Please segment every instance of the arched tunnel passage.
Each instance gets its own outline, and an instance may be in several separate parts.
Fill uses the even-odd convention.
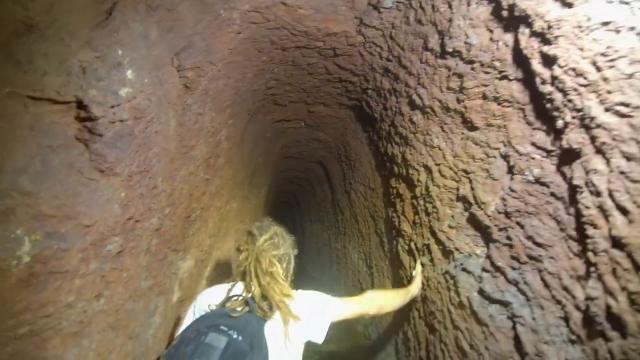
[[[640,350],[639,149],[638,6],[625,1],[336,1],[64,1],[3,2],[0,69],[0,168],[1,298],[0,355],[9,358],[154,358],[163,350],[178,318],[201,288],[232,277],[235,244],[252,222],[267,214],[281,221],[299,238],[297,283],[340,295],[405,283],[415,254],[425,263],[425,289],[418,299],[401,313],[336,330],[339,336],[307,357],[450,358],[633,358]]]

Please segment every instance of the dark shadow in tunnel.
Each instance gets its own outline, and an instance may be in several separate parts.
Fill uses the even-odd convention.
[[[227,259],[217,261],[207,276],[206,282],[206,286],[209,287],[214,285],[224,283],[232,280],[233,274],[233,270],[231,261]]]
[[[380,355],[390,344],[400,332],[409,319],[413,302],[394,313],[391,321],[377,337],[371,342],[362,346],[349,347],[344,349],[336,350],[323,351],[321,345],[312,344],[306,348],[314,349],[316,353],[312,360],[331,360],[336,359],[340,360],[363,359],[373,359]]]
[[[393,313],[391,320],[379,335],[364,349],[358,354],[352,354],[355,356],[363,355],[359,358],[373,358],[382,352],[400,333],[403,327],[409,319],[414,300],[408,305]],[[394,233],[394,228],[386,210],[391,208],[391,196],[389,192],[389,187],[386,181],[389,177],[389,171],[381,155],[376,148],[370,147],[376,170],[382,182],[383,202],[384,210],[384,234],[383,239],[394,239],[399,235]],[[373,138],[376,131],[375,127],[378,121],[363,105],[353,106],[352,111],[355,119],[362,128],[367,136],[367,140],[369,144],[375,143],[377,139]],[[389,246],[389,244],[382,244],[382,247],[388,251],[388,258],[391,280],[394,287],[401,286],[406,286],[398,270],[402,268],[399,254],[397,250],[397,246]]]
[[[177,316],[173,323],[169,334],[165,343],[164,349],[163,351],[167,349],[170,346],[174,339],[174,336],[180,325],[182,321],[182,316]],[[162,354],[160,354],[156,359],[156,360],[160,360],[162,358]]]
[[[369,359],[374,358],[382,354],[401,332],[409,320],[413,302],[392,314],[390,322],[372,339],[365,343],[357,341],[364,332],[359,331],[356,323],[332,325],[334,336],[328,335],[334,338],[342,339],[341,344],[333,349],[328,349],[322,345],[310,344],[305,352],[305,359]],[[292,232],[300,242],[298,246],[304,250],[304,235],[303,231],[306,214],[302,213],[297,195],[288,193],[287,199],[278,198],[272,199],[268,214]],[[383,233],[379,235],[383,242],[382,247],[388,254],[388,266],[390,270],[389,276],[394,287],[407,285],[401,275],[402,264],[395,242],[388,240],[398,238],[391,220],[385,210],[383,220]],[[375,148],[370,147],[376,170],[382,182],[382,197],[384,209],[391,209],[391,197],[388,184],[389,172],[381,155]],[[369,144],[375,143],[375,137],[377,120],[363,106],[356,106],[351,109],[354,117],[365,133]],[[305,278],[307,287],[313,283],[313,278],[306,276],[299,276]],[[297,272],[304,271],[304,266],[299,263],[296,267]],[[277,189],[271,189],[277,197],[282,197],[284,193],[278,193]],[[344,344],[344,339],[350,339],[352,345]],[[301,262],[304,251],[298,255]]]
[[[381,355],[384,351],[396,338],[410,319],[410,316],[415,300],[392,314],[391,320],[377,336],[367,344],[336,350],[323,351],[321,346],[310,346],[314,353],[313,359],[371,359]],[[373,137],[377,120],[373,115],[362,106],[354,106],[352,110],[354,117],[366,134],[370,144],[377,140]],[[381,246],[389,253],[388,261],[391,280],[394,287],[407,285],[398,270],[403,267],[396,247],[386,243]],[[370,148],[375,164],[376,170],[382,181],[383,203],[385,209],[391,208],[391,196],[389,192],[389,186],[384,181],[389,178],[387,166],[376,148]],[[385,210],[383,222],[384,230],[383,239],[392,239],[398,236],[395,232],[391,221]]]
[[[296,263],[293,282],[295,288],[314,288],[317,290],[323,290],[308,285],[318,282],[318,277],[305,266],[303,259],[310,254],[306,246],[307,242],[307,238],[304,224],[309,222],[310,215],[305,213],[305,208],[303,204],[314,203],[312,191],[306,191],[296,186],[291,186],[294,184],[302,185],[305,183],[298,178],[294,179],[285,177],[284,180],[277,182],[275,187],[272,187],[270,191],[274,196],[269,203],[267,214],[287,229],[296,238],[298,249],[298,254],[296,258]],[[320,175],[315,176],[316,180],[321,179],[320,184],[326,184],[328,194],[328,198],[334,213],[337,213],[333,184],[329,175],[329,172],[321,162],[315,161],[310,161],[309,164],[313,165],[314,169],[318,169]],[[316,215],[320,214],[326,217],[325,210],[314,209]],[[312,172],[308,172],[306,175],[312,177],[314,176]],[[283,187],[286,191],[280,191]]]

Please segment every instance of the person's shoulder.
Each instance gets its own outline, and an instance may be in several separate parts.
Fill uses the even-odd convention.
[[[302,303],[306,304],[313,303],[317,303],[315,304],[331,301],[334,297],[328,294],[321,291],[313,290],[308,290],[298,289],[293,291],[293,302],[298,303]]]
[[[199,297],[203,296],[207,297],[221,295],[225,295],[233,285],[233,292],[234,294],[242,292],[244,284],[241,282],[230,282],[228,283],[223,283],[214,285],[203,290],[199,295]]]
[[[319,344],[323,342],[329,327],[335,318],[335,313],[337,298],[321,291],[313,290],[295,290],[291,304],[291,308],[298,319],[296,323],[301,334],[300,336],[307,341],[311,341]]]
[[[327,295],[326,293],[319,291],[315,290],[303,289],[296,289],[294,290],[293,291],[293,296],[296,297],[315,296],[320,296]]]
[[[316,290],[304,289],[295,289],[293,292],[295,297],[296,296],[316,296],[329,295],[321,291]]]

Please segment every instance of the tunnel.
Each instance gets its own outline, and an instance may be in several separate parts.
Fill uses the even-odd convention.
[[[412,303],[393,314],[333,326],[324,345],[306,347],[305,359],[637,359],[640,353],[640,5],[627,0],[229,0],[37,0],[2,2],[0,76],[0,295],[0,357],[8,359],[156,359],[170,342],[184,311],[202,288],[233,279],[237,244],[254,221],[269,215],[286,227],[297,240],[295,285],[340,296],[408,284],[415,261],[424,263],[423,291]]]

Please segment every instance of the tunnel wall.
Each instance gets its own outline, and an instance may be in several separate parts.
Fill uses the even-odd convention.
[[[415,358],[424,353],[431,358],[634,358],[639,351],[638,204],[638,49],[637,6],[625,2],[571,1],[495,1],[479,2],[447,1],[439,2],[399,2],[393,10],[365,10],[359,31],[366,40],[361,54],[371,75],[361,77],[365,108],[378,121],[371,125],[372,144],[385,160],[385,184],[393,200],[389,209],[402,258],[410,256],[415,245],[428,263],[426,291],[399,345],[399,358]]]
[[[44,2],[3,4],[4,26],[14,26],[3,33],[3,42],[10,51],[2,60],[2,255],[2,358],[154,358],[164,348],[180,315],[196,293],[208,283],[228,279],[236,239],[244,234],[248,225],[264,214],[269,159],[256,163],[252,154],[260,144],[247,146],[245,125],[251,114],[245,106],[254,102],[251,91],[233,91],[254,74],[241,68],[234,79],[209,81],[221,72],[211,63],[225,58],[234,63],[222,38],[192,23],[208,16],[215,23],[219,13],[208,4],[148,3],[128,2]],[[205,54],[208,68],[197,67]],[[201,40],[215,37],[221,42],[213,44]],[[188,41],[203,42],[195,51]],[[189,13],[203,14],[195,20]]]
[[[351,294],[367,285],[389,286],[388,261],[381,250],[385,233],[377,218],[382,215],[381,190],[365,135],[354,119],[344,89],[347,83],[327,71],[323,58],[339,47],[349,54],[345,31],[355,34],[355,18],[348,13],[335,24],[320,24],[328,15],[303,16],[299,22],[285,23],[304,9],[281,4],[249,11],[250,2],[226,4],[209,2],[68,2],[43,1],[27,4],[7,4],[3,44],[11,50],[2,65],[3,156],[2,160],[3,261],[2,276],[4,313],[1,334],[3,356],[37,358],[145,358],[157,356],[166,345],[186,306],[203,286],[230,279],[234,258],[234,245],[254,220],[265,215],[281,215],[310,239],[300,246],[310,255],[299,261],[312,269],[301,269],[312,286],[339,294]],[[293,220],[281,203],[302,201],[302,223]],[[362,272],[339,276],[355,262],[365,267]],[[350,249],[353,241],[370,246]],[[369,324],[368,332],[376,332],[379,326]],[[366,207],[368,211],[354,212],[351,208]]]
[[[3,356],[39,358],[154,358],[166,344],[181,313],[203,286],[229,279],[234,260],[234,243],[252,221],[268,213],[288,225],[300,240],[299,284],[346,295],[369,287],[405,284],[416,255],[425,263],[425,291],[404,313],[369,324],[368,337],[383,337],[378,357],[416,358],[631,358],[639,351],[640,302],[638,124],[638,6],[624,1],[379,1],[267,1],[142,1],[3,3],[2,64],[0,201],[2,245],[0,348]]]

